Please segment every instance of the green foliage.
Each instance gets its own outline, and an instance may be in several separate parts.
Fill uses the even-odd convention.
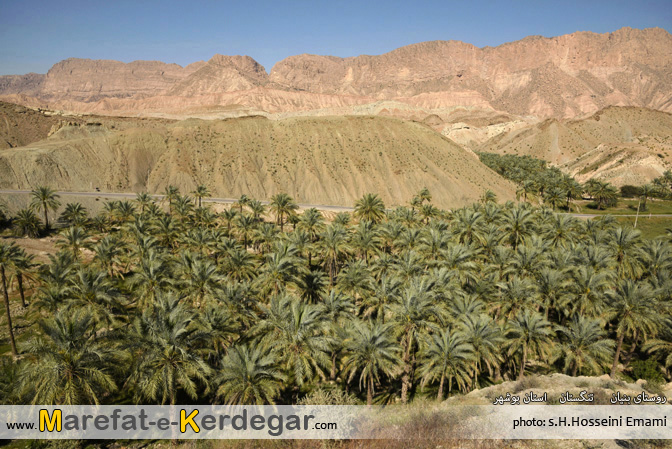
[[[653,383],[659,383],[664,380],[663,376],[659,369],[659,363],[654,359],[646,359],[644,360],[637,360],[631,363],[632,372],[635,379],[643,379]]]
[[[169,188],[168,213],[142,193],[136,200],[107,202],[101,214],[90,219],[76,203],[67,206],[63,221],[70,224],[54,241],[60,250],[39,266],[17,245],[0,244],[0,262],[9,336],[16,328],[10,322],[21,289],[27,296],[27,336],[16,339],[16,369],[0,370],[0,393],[5,402],[86,403],[177,403],[189,401],[220,403],[388,403],[438,398],[514,378],[527,385],[526,376],[556,372],[586,376],[641,368],[637,361],[650,352],[656,370],[672,365],[672,336],[669,332],[672,250],[669,237],[653,240],[607,216],[593,220],[580,220],[551,210],[569,206],[581,188],[566,176],[549,189],[553,171],[534,161],[527,161],[526,173],[537,173],[538,180],[521,185],[521,198],[528,202],[497,204],[490,193],[480,203],[448,212],[432,206],[430,193],[423,188],[408,205],[387,212],[377,195],[367,195],[358,201],[354,213],[325,214],[313,208],[300,212],[289,195],[277,194],[270,208],[247,196],[220,215]],[[23,231],[39,231],[39,218],[28,209],[18,219]],[[548,206],[531,205],[542,198]]]

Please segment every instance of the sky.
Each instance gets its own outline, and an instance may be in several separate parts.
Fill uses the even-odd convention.
[[[672,33],[672,0],[645,1],[598,0],[532,1],[443,0],[435,1],[361,0],[357,1],[319,0],[268,1],[262,0],[212,1],[188,0],[106,0],[68,1],[0,0],[0,74],[46,73],[53,64],[70,57],[119,60],[125,62],[136,60],[157,60],[184,65],[201,60],[208,60],[215,54],[251,56],[269,71],[275,63],[289,56],[306,53],[345,57],[366,54],[381,54],[402,46],[430,40],[458,40],[480,46],[495,46],[531,35],[556,36],[577,31],[610,32],[626,26],[634,28],[661,27]]]

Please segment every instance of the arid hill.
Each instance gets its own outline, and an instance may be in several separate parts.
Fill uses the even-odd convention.
[[[161,192],[172,183],[188,194],[199,184],[206,184],[214,196],[231,198],[245,194],[261,199],[269,199],[274,193],[287,192],[300,203],[317,204],[351,205],[365,193],[377,192],[388,206],[405,204],[423,187],[429,188],[438,207],[450,208],[473,202],[487,189],[495,190],[502,201],[514,198],[514,186],[479,162],[474,153],[460,147],[423,124],[382,117],[344,117],[294,118],[272,121],[262,117],[249,117],[238,119],[207,121],[193,119],[177,122],[146,120],[138,126],[106,120],[61,128],[47,139],[22,147],[0,151],[0,188],[28,189],[40,185],[49,185],[61,190],[88,191],[97,186],[106,191],[140,191]]]
[[[551,38],[536,36],[494,47],[480,48],[458,41],[432,41],[406,46],[382,55],[344,58],[314,55],[293,56],[277,63],[269,74],[250,57],[217,55],[207,62],[198,62],[185,67],[153,61],[120,62],[71,59],[57,63],[46,75],[0,76],[0,98],[22,104],[74,111],[113,114],[157,114],[184,106],[197,115],[208,108],[231,107],[273,113],[304,111],[323,108],[350,107],[386,100],[393,100],[415,108],[439,110],[456,106],[471,106],[526,116],[571,118],[591,113],[608,106],[639,106],[672,112],[672,35],[660,28],[639,30],[625,27],[612,33],[599,34],[582,32]]]
[[[617,185],[631,184],[636,185],[644,184],[661,175],[665,170],[672,169],[672,114],[649,109],[629,107],[611,107],[600,111],[585,119],[567,120],[548,119],[537,123],[528,123],[519,120],[487,127],[470,129],[475,134],[490,130],[495,136],[480,144],[474,139],[471,146],[463,139],[467,131],[445,127],[444,134],[476,151],[527,155],[546,160],[583,182],[591,178],[605,180]]]
[[[79,124],[82,120],[74,117],[63,118],[52,114],[46,111],[38,111],[15,104],[0,102],[0,150],[10,148],[21,147],[40,140],[46,139],[52,131],[59,127],[62,122],[66,120]]]

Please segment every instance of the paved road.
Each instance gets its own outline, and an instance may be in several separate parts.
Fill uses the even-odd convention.
[[[131,199],[135,199],[138,194],[132,193],[95,192],[72,192],[58,191],[57,193],[62,196],[88,197],[109,198]],[[338,212],[355,210],[351,207],[330,205],[304,204],[299,204],[299,207],[306,209],[310,208]],[[204,202],[231,204],[237,202],[237,199],[231,198],[219,198],[210,197],[201,199]],[[26,190],[0,190],[0,194],[28,194],[32,191]],[[154,194],[151,196],[158,199],[163,199],[166,195]],[[268,205],[269,201],[262,201],[262,203]]]
[[[64,196],[94,197],[107,198],[113,198],[134,199],[137,195],[133,193],[94,192],[67,192],[59,191],[58,194]],[[298,204],[302,209],[313,208],[337,212],[355,210],[351,207],[332,205],[306,204]],[[220,203],[230,204],[237,202],[237,199],[231,198],[216,198],[211,197],[202,199],[203,202]],[[563,213],[579,218],[593,218],[603,216],[603,214]],[[639,213],[640,218],[654,217],[672,218],[672,214],[657,214]],[[0,190],[0,194],[29,194],[30,190]],[[636,217],[636,214],[613,214],[614,217]],[[166,195],[157,194],[153,194],[153,198],[162,199]],[[263,204],[269,204],[269,201],[262,201]]]

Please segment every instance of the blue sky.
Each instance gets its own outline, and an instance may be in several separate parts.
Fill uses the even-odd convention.
[[[669,0],[647,1],[596,0],[568,1],[526,1],[448,0],[419,2],[391,0],[328,1],[320,0],[269,1],[245,0],[240,1],[114,0],[60,1],[0,0],[0,74],[45,73],[54,63],[69,57],[118,60],[126,62],[140,59],[173,62],[183,65],[210,58],[215,53],[249,55],[270,70],[274,63],[290,55],[305,53],[332,55],[344,57],[365,54],[380,54],[408,44],[431,40],[459,40],[479,46],[494,46],[530,35],[555,36],[580,31],[608,32],[627,26],[635,28],[660,27],[672,33],[672,4]]]

